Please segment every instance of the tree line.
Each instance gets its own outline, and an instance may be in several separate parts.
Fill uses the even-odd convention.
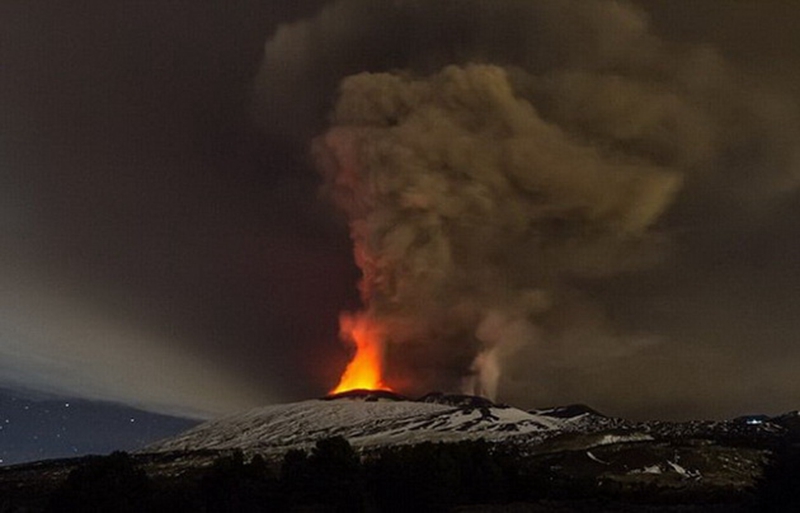
[[[71,471],[67,478],[49,498],[46,513],[156,512],[183,513],[243,513],[307,511],[360,513],[446,511],[462,505],[482,505],[549,500],[604,500],[594,481],[588,482],[573,477],[569,479],[552,471],[549,462],[520,458],[510,449],[480,441],[453,443],[433,443],[385,448],[363,459],[343,437],[320,439],[310,451],[292,450],[286,453],[279,467],[271,467],[259,454],[247,459],[241,451],[220,457],[199,476],[186,479],[149,477],[130,455],[120,452],[92,459]],[[761,487],[754,492],[752,504],[757,511],[800,511],[792,508],[800,507],[800,451],[794,446],[793,450],[781,451],[766,473]]]
[[[310,451],[292,450],[285,455],[278,471],[273,470],[259,454],[247,460],[241,451],[221,457],[197,479],[191,481],[150,478],[131,456],[123,452],[94,458],[73,471],[49,499],[48,513],[141,512],[152,511],[221,513],[225,512],[250,513],[269,511],[309,511],[360,512],[441,511],[460,504],[502,503],[512,498],[518,471],[512,459],[491,449],[490,445],[480,440],[453,444],[432,443],[383,449],[371,458],[363,460],[344,437],[320,439]]]

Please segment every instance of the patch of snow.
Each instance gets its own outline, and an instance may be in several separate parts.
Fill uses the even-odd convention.
[[[590,459],[596,462],[600,463],[604,465],[610,465],[610,462],[605,461],[600,459],[594,455],[593,455],[591,451],[587,451],[586,454],[589,458]]]
[[[630,473],[652,474],[662,474],[662,469],[660,465],[651,465],[653,466],[648,466],[641,469],[637,471],[633,471]]]
[[[654,438],[650,435],[645,433],[635,432],[636,433],[622,434],[605,434],[595,445],[608,445],[612,444],[645,441],[652,441]]]
[[[694,471],[688,470],[682,466],[672,461],[667,461],[667,464],[676,472],[682,476],[686,478],[695,479],[701,477],[699,471]]]

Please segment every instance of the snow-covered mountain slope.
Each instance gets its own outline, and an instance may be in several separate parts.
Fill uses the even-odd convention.
[[[495,404],[484,398],[472,396],[433,394],[413,400],[385,391],[354,391],[322,399],[263,407],[202,424],[176,437],[158,442],[140,451],[147,453],[243,450],[247,454],[279,455],[293,448],[307,449],[320,439],[336,436],[343,436],[357,449],[365,451],[391,446],[427,442],[455,442],[478,439],[515,446],[515,453],[531,455],[567,451],[578,451],[601,446],[644,442],[675,443],[688,439],[711,440],[721,443],[739,443],[743,440],[764,443],[787,431],[800,416],[790,414],[773,418],[750,417],[729,421],[664,422],[660,421],[634,422],[607,417],[584,405],[575,405],[537,410],[528,412],[508,406]]]
[[[332,399],[310,400],[296,403],[268,406],[205,423],[177,437],[157,443],[147,448],[147,452],[241,449],[248,452],[276,453],[295,447],[307,447],[319,439],[334,436],[344,436],[355,447],[367,449],[371,447],[400,444],[411,444],[429,441],[459,441],[480,438],[490,441],[499,441],[522,435],[533,435],[572,430],[585,420],[585,415],[557,417],[528,412],[511,407],[494,404],[485,399],[468,396],[448,396],[435,394],[413,401],[388,393],[346,393]]]

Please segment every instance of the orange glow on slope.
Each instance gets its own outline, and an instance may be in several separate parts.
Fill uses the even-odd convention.
[[[381,326],[364,314],[341,314],[340,319],[340,337],[344,340],[355,344],[356,352],[353,358],[346,368],[338,384],[330,393],[335,394],[357,389],[376,390],[392,390],[383,381],[383,355],[384,333]]]

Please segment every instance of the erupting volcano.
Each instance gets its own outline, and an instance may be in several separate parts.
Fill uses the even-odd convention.
[[[682,181],[677,171],[654,164],[642,164],[626,155],[608,154],[566,135],[562,129],[541,117],[533,102],[505,68],[488,65],[454,65],[428,76],[392,73],[360,73],[343,79],[328,131],[316,138],[313,147],[316,166],[325,179],[324,191],[347,216],[355,261],[363,273],[359,285],[364,313],[342,317],[342,340],[356,345],[356,353],[334,393],[355,389],[387,389],[382,368],[385,357],[406,387],[498,395],[503,365],[513,365],[514,355],[535,352],[535,342],[561,338],[565,331],[553,326],[548,333],[537,325],[549,312],[570,311],[572,294],[564,278],[610,276],[626,271],[630,262],[639,262],[652,225],[671,202]],[[611,340],[615,352],[627,344],[614,336],[598,337],[599,325],[592,340]]]
[[[359,286],[364,311],[342,318],[342,341],[355,343],[356,353],[334,393],[355,389],[386,389],[383,362],[390,364],[396,388],[482,393],[494,399],[502,387],[503,368],[534,354],[543,345],[573,347],[564,341],[573,325],[585,325],[584,316],[562,323],[542,323],[544,317],[563,318],[564,312],[584,311],[568,280],[615,276],[645,260],[652,227],[682,184],[678,171],[655,163],[641,163],[637,157],[600,151],[539,115],[534,98],[518,85],[520,74],[495,65],[450,65],[431,75],[400,73],[362,73],[343,78],[329,129],[316,138],[312,147],[317,168],[325,180],[323,191],[347,217],[355,262],[363,274]],[[598,353],[621,354],[632,344],[613,333],[604,333],[604,320],[593,324],[591,341],[609,341],[607,349],[593,345]]]
[[[351,314],[343,313],[340,317],[340,337],[345,341],[355,345],[356,351],[352,359],[343,373],[339,383],[330,393],[335,394],[359,389],[374,390],[392,390],[383,381],[384,332],[381,326],[365,314]]]

